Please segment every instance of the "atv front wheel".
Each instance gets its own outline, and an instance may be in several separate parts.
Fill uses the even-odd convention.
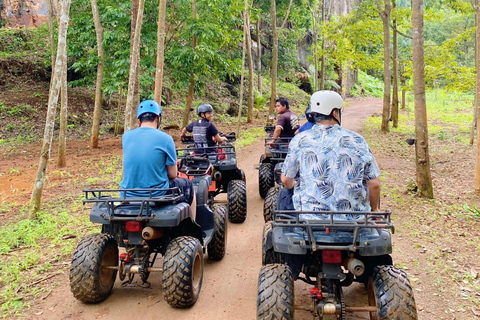
[[[229,220],[233,223],[241,223],[246,220],[247,210],[247,202],[246,185],[244,181],[240,180],[233,180],[229,182],[227,191],[228,195],[228,216]]]
[[[268,191],[265,197],[263,209],[264,220],[265,222],[273,220],[273,210],[277,210],[278,198],[279,191],[280,189],[276,187],[271,187]]]
[[[117,244],[113,237],[107,234],[92,234],[83,238],[78,245],[74,253],[69,275],[71,291],[76,299],[84,303],[97,303],[103,301],[109,296],[115,281],[116,277],[119,258]]]
[[[274,187],[274,175],[273,164],[269,163],[261,163],[259,169],[259,193],[262,198],[266,198],[265,197],[267,193],[270,188]]]
[[[173,307],[180,308],[190,307],[195,304],[199,296],[203,278],[203,272],[204,264],[202,248],[199,240],[195,238],[186,236],[182,236],[174,239],[168,244],[164,258],[162,280],[162,290],[164,295],[164,299]]]
[[[418,319],[416,307],[412,289],[406,274],[402,269],[389,265],[382,265],[374,268],[373,274],[370,278],[368,284],[368,294],[369,306],[377,306],[377,312],[370,312],[370,320],[387,320],[391,319],[414,320]]]
[[[280,264],[272,264],[270,265],[262,266],[260,272],[258,282],[257,311],[257,320],[276,320],[294,320],[294,283],[292,271],[288,265]]]
[[[208,255],[211,260],[220,260],[224,257],[226,248],[227,236],[227,210],[226,206],[217,204],[213,206],[214,227],[214,231],[212,239],[207,247]]]

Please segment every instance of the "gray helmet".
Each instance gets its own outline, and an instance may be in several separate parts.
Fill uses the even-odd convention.
[[[200,116],[201,116],[202,113],[213,111],[213,107],[209,104],[200,104],[197,108],[197,115]]]

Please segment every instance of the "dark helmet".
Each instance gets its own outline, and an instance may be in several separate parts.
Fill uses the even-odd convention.
[[[159,104],[156,101],[152,100],[145,100],[139,104],[137,111],[137,118],[140,118],[140,116],[146,113],[153,113],[158,116],[161,116],[161,108]]]
[[[305,115],[307,120],[309,121],[307,122],[315,122],[314,119],[313,115],[311,111],[311,107],[309,104],[305,111]]]
[[[202,113],[213,111],[213,107],[209,104],[200,104],[197,108],[197,115],[200,116],[201,116]]]

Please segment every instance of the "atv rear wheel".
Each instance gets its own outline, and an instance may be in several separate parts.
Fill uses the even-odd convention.
[[[204,263],[202,249],[201,245],[199,240],[195,238],[186,236],[182,236],[174,239],[170,242],[166,250],[163,266],[162,283],[162,289],[165,301],[173,307],[180,308],[192,307],[198,299],[202,284]]]
[[[262,266],[260,272],[258,282],[257,311],[257,320],[269,319],[270,320],[294,320],[294,283],[292,271],[288,265],[280,264],[272,264],[270,265]]]
[[[228,216],[229,220],[233,223],[241,223],[245,221],[247,213],[247,204],[246,185],[244,181],[240,180],[233,180],[229,182],[227,191],[228,195]]]
[[[414,320],[418,319],[416,307],[412,289],[406,274],[402,269],[389,265],[382,265],[374,268],[373,274],[368,283],[368,290],[369,306],[377,306],[377,312],[370,312],[370,320],[387,320],[391,319]]]
[[[214,231],[212,239],[207,247],[208,255],[211,260],[220,260],[224,257],[226,248],[227,236],[227,209],[225,205],[221,205],[215,204],[213,207],[214,227]]]
[[[274,187],[274,175],[273,164],[269,163],[261,163],[259,169],[259,193],[262,198],[266,198],[265,197],[267,193],[270,188]]]
[[[97,303],[106,299],[109,295],[116,280],[117,270],[113,268],[118,266],[119,257],[117,244],[113,237],[107,234],[92,234],[83,238],[78,245],[74,253],[69,275],[71,291],[76,299],[85,303]]]
[[[267,243],[268,237],[271,232],[272,228],[272,221],[267,221],[264,225],[263,229],[262,250],[262,265],[274,264],[275,263],[283,263],[285,259],[284,258],[284,254],[280,253],[274,251],[273,247],[267,249]]]
[[[278,198],[279,191],[280,189],[276,187],[271,187],[268,191],[265,197],[263,209],[264,220],[265,222],[273,220],[273,210],[277,210]]]

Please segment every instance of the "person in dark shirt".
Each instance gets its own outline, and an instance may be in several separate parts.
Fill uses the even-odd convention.
[[[192,132],[194,141],[196,147],[203,148],[198,152],[207,153],[215,153],[217,149],[207,147],[214,147],[218,141],[218,143],[226,142],[229,140],[225,137],[221,137],[217,129],[214,124],[210,122],[213,116],[213,107],[209,104],[200,104],[197,108],[197,114],[199,118],[182,129],[181,133],[182,137],[187,132]]]
[[[267,145],[271,145],[275,142],[276,138],[290,138],[295,136],[295,131],[299,128],[299,123],[297,115],[289,109],[289,104],[287,98],[280,98],[276,100],[275,107],[276,111],[279,115],[276,125],[275,129],[272,136],[272,141],[267,143]]]

